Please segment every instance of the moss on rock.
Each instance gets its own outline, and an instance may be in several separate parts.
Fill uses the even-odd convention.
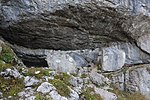
[[[0,76],[0,89],[3,94],[4,97],[12,96],[16,96],[17,94],[17,93],[21,92],[24,88],[25,87],[23,81],[23,79],[22,78],[18,78],[14,79],[13,78],[9,79],[5,79],[5,78]]]
[[[138,92],[132,93],[124,91],[122,91],[118,89],[114,88],[113,90],[109,90],[107,91],[115,93],[118,97],[118,99],[116,100],[147,100],[145,96]]]
[[[58,93],[62,96],[68,97],[71,92],[67,85],[61,80],[59,79],[55,79],[53,80],[49,80],[50,83],[54,85],[53,86],[57,87],[56,88]]]
[[[28,76],[34,76],[39,79],[42,79],[43,76],[49,76],[50,74],[49,73],[49,69],[39,68],[28,68],[26,72],[24,73],[23,74],[23,75]],[[38,72],[40,73],[35,73]]]
[[[62,82],[69,86],[71,85],[69,81],[70,77],[71,76],[66,73],[60,73],[54,76],[55,79],[60,79],[58,80],[64,81]]]
[[[8,46],[4,45],[2,45],[2,51],[0,55],[0,59],[7,63],[8,63],[12,64],[14,60],[14,56],[15,56],[13,52]]]
[[[0,72],[1,72],[8,68],[12,68],[12,65],[10,64],[5,63],[4,61],[0,60]]]
[[[87,89],[83,92],[83,94],[85,98],[85,100],[103,100],[101,96],[98,94],[96,94],[93,88],[87,87],[89,88],[85,88]]]
[[[39,93],[35,95],[35,99],[33,100],[53,100],[49,97],[48,99],[46,96]]]

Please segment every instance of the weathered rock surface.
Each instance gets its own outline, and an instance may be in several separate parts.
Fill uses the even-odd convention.
[[[90,80],[95,84],[98,86],[109,85],[110,83],[109,79],[103,76],[103,75],[96,72],[93,72],[93,70],[90,74]]]
[[[53,100],[69,100],[67,98],[60,95],[59,95],[57,91],[53,91],[49,93],[52,99]]]
[[[115,94],[102,89],[97,88],[95,87],[94,89],[96,93],[102,96],[103,100],[117,100],[117,96]]]
[[[53,85],[47,82],[45,82],[41,84],[37,89],[37,91],[42,93],[45,94],[51,92],[51,91],[56,89]]]
[[[125,52],[121,50],[110,47],[106,48],[105,48],[101,51],[103,51],[102,54],[103,58],[102,56],[102,70],[107,71],[115,71],[122,68],[125,63],[125,58],[126,60],[125,56]]]
[[[35,48],[33,49],[43,48],[61,50],[68,50],[83,49],[94,48],[99,47],[107,42],[116,41],[125,41],[127,40],[126,36],[121,32],[123,32],[120,27],[119,22],[119,21],[124,18],[116,11],[112,9],[107,8],[103,7],[101,9],[99,4],[98,6],[96,1],[94,4],[91,0],[85,1],[72,1],[66,0],[68,1],[57,0],[53,2],[47,1],[49,0],[41,1],[27,1],[29,2],[23,1],[18,1],[12,0],[14,1],[2,2],[1,1],[2,7],[1,5],[2,13],[4,19],[1,24],[0,27],[1,32],[3,37],[10,42],[14,44],[15,44],[29,48]],[[9,32],[12,30],[14,32]],[[98,2],[98,4],[102,3]],[[107,24],[110,23],[109,25]],[[8,29],[9,26],[9,31]]]
[[[36,80],[35,77],[26,76],[24,80],[25,86],[31,86],[36,85],[40,82],[37,78]]]
[[[89,49],[101,48],[108,45],[113,42],[136,42],[139,48],[145,52],[149,53],[149,24],[150,20],[148,16],[150,11],[149,6],[150,2],[147,0],[139,0],[133,1],[125,0],[92,0],[94,1],[88,0],[84,1],[82,0],[78,0],[72,1],[68,0],[64,1],[63,0],[47,1],[49,0],[39,1],[32,0],[24,1],[26,0],[18,1],[15,0],[7,1],[0,1],[1,8],[0,13],[1,22],[0,27],[0,33],[5,39],[11,43],[28,48],[33,48],[25,50],[23,47],[19,51],[17,47],[14,48],[18,55],[27,63],[48,66],[44,60],[46,57],[42,49],[66,50]],[[72,56],[76,59],[80,59],[80,60],[75,61],[79,63],[77,65],[81,66],[87,65],[82,57],[77,56]],[[147,16],[145,16],[138,14],[143,14]],[[29,51],[35,51],[33,52]]]
[[[134,66],[130,68],[127,70],[125,70],[119,73],[115,74],[112,73],[111,76],[112,74],[112,80],[115,85],[116,86],[120,89],[126,91],[135,92],[139,91],[143,94],[147,96],[148,100],[150,97],[150,75],[149,70],[150,66],[149,64],[147,65],[140,65]]]
[[[139,38],[137,44],[138,42],[138,46],[143,50],[150,54],[150,34],[146,34],[148,35],[144,35]]]
[[[27,0],[18,1],[14,0],[8,1],[0,0],[0,18],[1,22],[0,27],[0,34],[8,41],[12,44],[16,44],[16,45],[39,50],[32,50],[35,51],[41,51],[36,53],[27,52],[23,47],[19,52],[17,47],[14,48],[18,55],[26,62],[31,64],[35,63],[42,64],[46,67],[46,63],[44,60],[46,56],[40,49],[68,50],[91,49],[100,48],[108,45],[113,42],[136,42],[140,49],[141,49],[149,54],[149,24],[150,20],[149,16],[150,10],[149,8],[150,4],[149,0],[137,0],[133,1],[127,0],[85,0],[87,1],[81,0],[73,0],[75,1],[65,0],[66,1],[60,0],[50,1],[46,0],[42,1],[32,0],[25,1]],[[76,62],[82,65],[86,65],[84,60],[77,55],[73,57],[81,60]]]
[[[56,52],[57,53],[53,52],[52,54],[49,53],[47,57],[47,61],[49,66],[54,70],[61,72],[68,72],[75,73],[76,71],[77,64],[76,63],[72,57],[68,54],[64,53],[66,52],[60,52],[62,53]]]
[[[100,86],[94,90],[96,93],[101,95],[106,100],[117,99],[115,94],[107,92],[107,90],[100,88],[107,84],[108,88],[111,82],[121,90],[132,92],[138,91],[144,95],[149,99],[150,95],[150,82],[149,65],[144,65],[150,63],[150,16],[150,0],[52,0],[54,1],[46,0],[0,0],[0,35],[11,44],[16,53],[23,61],[31,66],[36,64],[40,66],[50,66],[54,70],[61,72],[77,73],[77,76],[71,76],[70,84],[73,86],[71,93],[68,97],[63,97],[55,90],[49,90],[50,83],[43,83],[38,89],[38,91],[45,95],[47,93],[54,100],[64,100],[73,99],[78,100],[83,93],[82,89],[86,89],[88,83]],[[32,86],[36,85],[41,81],[34,79],[34,76],[25,76],[18,71],[10,69],[0,72],[2,76],[11,76],[5,79],[17,78],[21,75],[24,79],[24,85],[30,88],[26,88],[17,95],[28,100],[35,99],[36,97],[37,89],[33,89]],[[94,65],[102,65],[102,70],[94,73],[90,72]],[[42,81],[56,78],[55,75],[48,76],[46,75]],[[0,42],[0,54],[3,49]],[[2,61],[2,67],[6,62]],[[111,81],[107,81],[109,77]],[[12,96],[8,96],[10,99]]]

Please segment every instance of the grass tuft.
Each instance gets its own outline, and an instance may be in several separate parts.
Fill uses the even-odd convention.
[[[85,100],[103,100],[101,96],[98,94],[96,94],[93,88],[88,87],[86,90],[86,91],[83,92],[84,97],[85,95]]]
[[[14,55],[11,49],[8,47],[4,45],[2,45],[2,51],[0,55],[0,59],[7,63],[8,63],[12,64],[14,60]]]
[[[17,96],[17,93],[21,92],[24,88],[25,87],[23,81],[24,80],[19,78],[13,79],[3,79],[5,78],[0,76],[0,89],[3,94],[4,97],[13,96]]]
[[[55,79],[53,80],[49,80],[50,83],[54,85],[53,86],[57,87],[56,88],[58,93],[62,96],[68,97],[71,92],[67,85],[61,80],[59,79]]]

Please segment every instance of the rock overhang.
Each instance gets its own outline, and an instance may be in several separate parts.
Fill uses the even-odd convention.
[[[28,0],[13,0],[5,2],[2,0],[0,4],[1,4],[0,17],[1,22],[0,25],[0,34],[9,42],[14,45],[22,46],[31,49],[40,49],[63,50],[67,51],[72,50],[80,50],[100,48],[107,47],[111,45],[111,43],[116,42],[134,43],[145,52],[149,52],[149,47],[148,49],[149,42],[145,41],[141,41],[140,37],[144,34],[149,34],[149,25],[143,23],[149,23],[149,17],[137,15],[134,15],[135,13],[138,14],[139,12],[136,5],[129,5],[125,7],[123,3],[122,5],[119,0],[118,4],[124,8],[122,9],[117,5],[116,1],[111,2],[107,1],[81,0],[77,0],[73,1],[67,0],[64,1],[60,0],[52,1],[46,0],[42,1],[38,0],[34,1]],[[31,56],[29,52],[22,53],[24,52],[19,52],[14,48],[18,55],[23,58],[27,62],[31,60],[31,63],[43,62],[44,64],[45,55],[31,54]],[[136,8],[131,11],[127,8],[132,8]],[[144,29],[140,24],[144,25]],[[137,0],[142,2],[143,4],[144,2],[140,0]],[[149,12],[143,14],[147,15]],[[146,45],[140,45],[144,43]]]
[[[68,8],[68,4],[64,8],[57,10],[53,12],[46,12],[40,13],[33,15],[36,11],[34,13],[28,14],[24,14],[24,11],[20,12],[19,11],[19,15],[14,15],[16,19],[10,18],[10,22],[4,21],[4,22],[1,26],[2,36],[11,43],[15,44],[29,48],[37,49],[41,48],[45,49],[64,50],[90,49],[90,48],[94,49],[107,44],[110,42],[119,41],[128,41],[127,37],[123,34],[125,33],[121,27],[121,21],[125,21],[124,20],[125,17],[121,17],[121,16],[118,12],[106,7],[102,8],[97,7],[95,9],[86,5],[82,6],[81,5],[77,5],[73,6],[71,4]],[[9,14],[11,14],[10,11]]]

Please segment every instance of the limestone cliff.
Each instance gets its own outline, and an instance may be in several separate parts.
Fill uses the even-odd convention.
[[[149,99],[150,97],[149,90],[150,92],[150,80],[149,76],[150,58],[150,0],[0,0],[0,36],[6,40],[13,49],[19,58],[23,61],[26,66],[50,66],[53,71],[63,72],[76,73],[81,77],[84,72],[91,79],[86,79],[92,83],[90,84],[95,84],[100,87],[104,84],[110,86],[111,82],[116,87],[121,90],[132,92],[138,91],[144,95]],[[97,89],[94,85],[95,92],[101,94],[103,90]],[[73,78],[73,84],[79,85],[80,82],[74,83],[79,78]],[[52,84],[42,83],[47,86],[51,86]],[[106,95],[103,95],[106,100],[109,100]],[[111,94],[113,100],[117,98]],[[59,94],[55,91],[50,95],[55,94]],[[74,86],[77,88],[85,86]],[[95,66],[98,67],[95,72]],[[26,77],[27,81],[30,77]],[[39,89],[38,91],[43,91]],[[82,83],[85,85],[83,81]],[[67,98],[63,100],[67,100]]]

